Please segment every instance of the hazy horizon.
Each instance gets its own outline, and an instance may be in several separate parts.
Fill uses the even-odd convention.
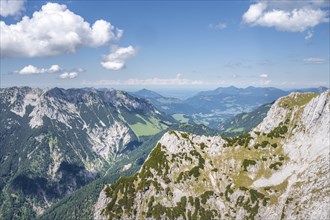
[[[152,87],[147,88],[143,87],[137,88],[124,88],[102,87],[70,87],[66,88],[62,87],[37,87],[29,86],[27,87],[36,88],[40,88],[42,89],[51,88],[76,89],[83,89],[87,88],[94,89],[112,89],[124,91],[129,92],[136,92],[144,89],[155,92],[165,97],[169,97],[182,99],[182,100],[193,96],[200,92],[205,91],[211,91],[220,88],[237,87],[235,88],[245,89],[252,86],[243,87],[239,87],[231,85],[231,86],[216,87],[208,88],[195,88],[179,87],[157,88]],[[321,86],[319,87],[308,87],[302,88],[304,87],[296,88],[285,88],[271,87],[273,88],[282,89],[280,90],[286,91],[302,89],[318,88],[322,87]],[[262,86],[253,86],[251,87],[262,88],[270,88],[266,86],[260,87]],[[328,87],[324,87],[328,89],[330,88]],[[17,86],[20,87],[25,87],[23,86]],[[3,87],[6,88],[11,88],[9,87]],[[11,86],[14,87],[16,86]]]

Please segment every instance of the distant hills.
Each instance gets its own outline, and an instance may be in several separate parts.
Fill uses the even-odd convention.
[[[153,91],[145,89],[143,89],[136,92],[130,93],[132,95],[136,97],[147,99],[149,101],[157,108],[161,111],[165,112],[167,114],[171,114],[169,115],[176,114],[193,114],[198,112],[198,110],[193,108],[192,106],[186,103],[182,100],[177,98],[167,97],[165,97]]]
[[[269,103],[271,104],[265,104],[250,112],[245,113],[245,112],[239,114],[231,118],[230,118],[223,122],[219,122],[218,127],[217,125],[217,130],[219,130],[221,134],[227,136],[225,135],[233,136],[243,134],[249,132],[259,124],[261,123],[263,119],[267,116],[267,113],[271,107],[273,103]]]
[[[208,114],[213,114],[225,119],[238,113],[250,111],[259,106],[263,104],[269,103],[274,101],[280,97],[284,96],[288,94],[288,92],[275,88],[270,87],[264,88],[256,87],[238,88],[231,86],[229,87],[221,87],[214,90],[201,92],[194,96],[185,100],[185,103],[188,103],[195,108],[200,110],[201,113]]]
[[[316,88],[309,88],[297,89],[293,89],[289,90],[290,94],[292,92],[299,92],[301,93],[306,92],[310,92],[319,94],[329,89],[326,87],[318,87]]]
[[[156,92],[146,89],[143,89],[136,92],[133,92],[132,94],[138,97],[144,98],[147,99],[160,99],[165,97],[161,95]]]
[[[320,93],[326,91],[326,87],[311,88],[291,90],[287,91],[272,87],[255,87],[239,88],[232,86],[227,87],[220,87],[214,90],[204,91],[200,92],[193,96],[184,100],[176,99],[178,98],[165,97],[153,91],[144,89],[130,94],[134,96],[147,99],[149,101],[159,110],[171,115],[179,121],[186,123],[191,123],[204,124],[213,128],[217,128],[218,124],[234,116],[243,112],[249,112],[254,110],[259,106],[273,102],[279,98],[287,95],[293,92],[309,92]]]

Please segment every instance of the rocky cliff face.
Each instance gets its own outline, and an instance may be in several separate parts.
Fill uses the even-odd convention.
[[[330,90],[319,95],[308,93],[301,94],[294,93],[280,99],[274,104],[261,124],[248,134],[233,138],[208,137],[173,131],[166,133],[151,153],[138,173],[130,177],[122,177],[114,184],[106,186],[95,209],[95,219],[103,218],[114,219],[166,218],[185,219],[329,219],[330,215],[328,207],[330,200],[329,164],[330,110]]]
[[[28,87],[0,89],[1,116],[0,121],[1,126],[0,131],[0,189],[1,193],[0,200],[0,218],[9,219],[21,217],[31,218],[36,214],[40,214],[53,203],[64,197],[103,174],[120,158],[125,157],[126,153],[140,145],[140,135],[150,135],[143,129],[148,129],[149,133],[156,133],[164,129],[171,123],[171,119],[157,111],[154,107],[144,100],[133,97],[124,92],[111,89],[102,91],[78,89],[33,89]]]

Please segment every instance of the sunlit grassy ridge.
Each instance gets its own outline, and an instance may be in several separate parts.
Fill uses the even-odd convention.
[[[287,96],[283,98],[281,98],[281,100],[279,104],[280,107],[287,108],[292,108],[295,106],[302,106],[306,104],[312,99],[318,96],[318,94],[312,93],[297,93],[293,95],[295,96]]]
[[[220,155],[209,155],[212,143],[207,140],[200,143],[194,142],[194,136],[189,133],[170,131],[169,133],[174,138],[183,140],[185,144],[191,145],[190,151],[173,154],[168,153],[165,146],[159,144],[151,153],[140,171],[132,177],[122,178],[115,184],[107,188],[106,192],[111,200],[104,212],[111,219],[115,219],[121,216],[136,216],[138,211],[133,209],[135,203],[129,198],[135,198],[147,191],[149,193],[142,199],[141,210],[146,210],[138,214],[143,218],[159,218],[163,216],[170,218],[186,218],[190,219],[209,218],[222,218],[234,215],[232,211],[225,213],[219,213],[216,207],[212,205],[215,198],[219,198],[226,203],[230,203],[243,208],[246,213],[246,218],[254,218],[258,212],[259,207],[266,206],[270,202],[275,202],[280,194],[280,189],[269,187],[269,189],[277,192],[271,194],[263,189],[257,190],[252,187],[253,182],[258,178],[269,178],[287,159],[283,152],[280,140],[275,137],[278,133],[283,137],[288,136],[287,129],[282,128],[287,125],[288,121],[275,128],[268,134],[260,134],[255,137],[248,134],[233,138],[226,138]],[[189,196],[184,196],[173,206],[165,205],[164,201],[173,201],[178,185],[182,187],[188,187]],[[237,194],[238,198],[232,197]]]

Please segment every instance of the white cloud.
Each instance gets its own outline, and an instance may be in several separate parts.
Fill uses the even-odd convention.
[[[313,31],[308,31],[305,37],[306,40],[308,40],[312,38],[313,36]]]
[[[71,71],[73,72],[65,72],[59,75],[60,78],[65,79],[72,79],[78,77],[79,73],[75,71]]]
[[[61,70],[61,67],[58,65],[52,65],[49,69],[50,72],[57,72]]]
[[[113,46],[111,49],[111,50],[110,54],[104,56],[102,61],[101,64],[104,68],[111,70],[119,70],[125,67],[126,60],[136,55],[137,51],[134,47],[130,46],[126,47],[121,47]]]
[[[72,69],[68,71],[66,71],[60,74],[59,77],[62,79],[72,79],[77,78],[80,74],[81,73],[85,71],[84,69],[80,68],[74,68],[76,69]]]
[[[307,57],[309,58],[305,58],[302,60],[306,63],[311,64],[322,64],[326,63],[326,59],[317,57]]]
[[[248,24],[252,26],[256,26],[273,27],[281,31],[298,32],[302,32],[308,29],[316,26],[321,23],[325,22],[329,22],[328,11],[322,10],[320,6],[316,7],[318,5],[313,5],[313,7],[309,4],[302,5],[298,5],[297,4],[298,8],[289,8],[284,5],[280,6],[278,4],[276,8],[269,7],[268,2],[262,1],[251,5],[248,10],[244,13],[242,18],[244,23]]]
[[[20,70],[18,71],[14,71],[14,73],[17,73],[21,75],[41,74],[53,73],[57,73],[60,74],[59,77],[63,79],[72,79],[78,77],[81,72],[84,72],[84,69],[80,68],[72,69],[68,71],[63,70],[59,65],[53,65],[48,68],[39,68],[35,66],[31,65],[27,65]],[[62,71],[61,75],[60,72],[60,71]]]
[[[52,65],[51,67],[47,68],[39,68],[32,65],[27,65],[20,70],[14,72],[21,74],[21,75],[34,74],[52,73],[54,73],[60,71],[61,69],[59,65]]]
[[[6,17],[9,16],[13,16],[20,15],[22,11],[26,10],[25,9],[24,4],[25,0],[0,0],[0,16]]]
[[[259,77],[264,78],[268,78],[268,74],[260,74]]]
[[[243,14],[243,21],[246,23],[253,23],[257,21],[262,15],[263,11],[267,8],[267,4],[264,2],[261,2],[254,4],[249,7],[248,11]]]
[[[98,20],[92,25],[85,21],[82,17],[71,12],[66,6],[55,3],[48,3],[42,6],[41,10],[34,12],[31,18],[25,16],[17,24],[7,25],[4,21],[0,21],[0,30],[1,40],[0,44],[1,48],[1,57],[33,57],[52,56],[67,53],[73,53],[79,48],[83,46],[94,47],[100,46],[108,43],[113,40],[117,40],[122,36],[123,31],[116,28],[106,21],[102,20]]]
[[[95,82],[90,82],[86,81],[82,84],[85,85],[100,86],[109,85],[132,85],[130,86],[137,85],[187,85],[199,85],[208,84],[204,82],[199,80],[194,80],[183,78],[182,79],[181,74],[177,74],[175,78],[155,78],[139,79],[133,78],[125,80],[102,80]]]
[[[329,6],[329,1],[327,0],[290,0],[282,1],[266,0],[262,0],[267,2],[269,8],[271,9],[275,9],[292,10],[296,8],[308,7],[312,8],[316,8],[325,7]]]
[[[209,28],[212,29],[220,29],[221,30],[226,28],[227,26],[227,24],[222,22],[217,23],[219,24],[209,24]]]

